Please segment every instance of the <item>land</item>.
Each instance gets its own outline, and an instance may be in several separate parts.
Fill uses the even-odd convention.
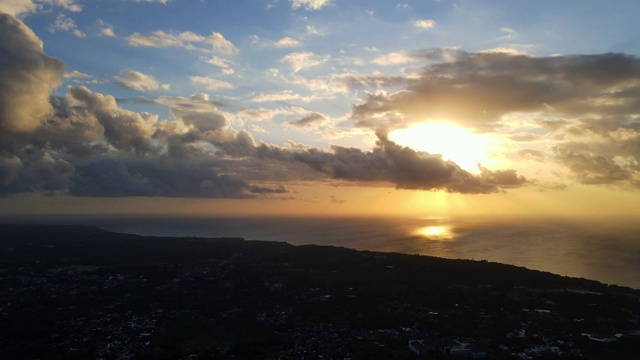
[[[640,291],[485,261],[455,260],[415,255],[362,251],[326,246],[294,246],[281,242],[250,241],[237,238],[214,239],[149,237],[109,232],[94,227],[47,225],[0,225],[0,358],[7,359],[431,359],[470,357],[493,359],[534,358],[637,359],[640,352]]]

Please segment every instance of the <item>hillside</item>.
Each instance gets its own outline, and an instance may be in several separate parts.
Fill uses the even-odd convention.
[[[640,291],[484,261],[456,260],[414,255],[362,251],[326,246],[294,246],[280,242],[249,241],[238,238],[215,239],[146,237],[108,232],[94,227],[38,225],[0,225],[0,357],[9,359],[38,358],[78,359],[93,358],[181,359],[272,358],[286,359],[313,358],[418,358],[407,346],[408,340],[420,340],[432,346],[422,358],[446,358],[444,342],[472,349],[492,359],[508,359],[520,354],[543,358],[561,355],[585,359],[613,358],[632,359],[640,352],[639,337],[633,334],[640,328]]]

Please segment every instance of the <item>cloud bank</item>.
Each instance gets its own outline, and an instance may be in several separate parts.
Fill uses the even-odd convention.
[[[443,119],[480,132],[491,132],[510,127],[514,114],[526,114],[534,131],[514,134],[509,138],[523,145],[513,156],[561,165],[575,182],[592,185],[640,186],[640,59],[624,54],[574,55],[539,57],[501,52],[474,53],[445,49],[390,53],[373,59],[371,63],[381,67],[409,64],[423,66],[410,75],[339,73],[326,79],[307,79],[298,74],[331,60],[308,51],[283,54],[280,61],[291,67],[292,82],[340,86],[341,91],[395,88],[363,94],[339,125],[377,134],[371,150],[335,145],[325,149],[291,143],[281,146],[258,141],[248,131],[256,120],[266,129],[275,116],[287,114],[296,120],[279,123],[291,132],[338,125],[329,115],[288,105],[266,108],[270,102],[303,101],[303,96],[294,90],[277,88],[271,93],[252,92],[247,102],[261,106],[253,109],[225,107],[201,93],[190,96],[161,96],[144,100],[167,107],[170,119],[160,119],[158,115],[121,108],[113,96],[96,92],[84,86],[68,86],[62,96],[51,96],[65,78],[83,78],[85,74],[74,70],[65,74],[65,63],[44,53],[42,43],[28,27],[10,14],[0,14],[0,131],[0,193],[37,192],[83,196],[249,197],[274,196],[287,192],[289,183],[300,180],[345,183],[470,194],[494,193],[532,183],[515,170],[480,167],[479,173],[471,173],[435,154],[417,151],[389,140],[387,132],[415,123]],[[236,53],[237,49],[219,33],[205,36],[189,32],[173,33],[158,31],[145,35],[135,33],[126,39],[134,46],[173,47],[204,52]],[[125,68],[113,80],[122,87],[148,93],[165,87],[151,75]],[[190,76],[188,80],[205,90],[237,89],[237,84],[206,76]],[[230,70],[231,62],[208,53],[205,58],[211,65]],[[317,10],[329,3],[324,2],[292,2],[292,7]],[[542,151],[534,142],[541,138],[549,140],[551,152]],[[282,44],[293,45],[288,39]]]

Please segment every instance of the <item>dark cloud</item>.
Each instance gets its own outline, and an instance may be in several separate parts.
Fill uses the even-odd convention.
[[[585,154],[587,153],[578,154],[560,147],[558,150],[557,159],[571,170],[577,180],[584,184],[608,184],[628,180],[631,176],[630,171],[621,167],[620,165],[614,163],[605,157],[600,155]]]
[[[326,121],[326,118],[321,114],[317,113],[313,113],[298,120],[289,123],[295,126],[305,128],[309,127],[313,127],[317,125]]]
[[[23,192],[40,192],[49,193],[62,192],[66,191],[71,181],[71,177],[74,172],[74,166],[64,159],[54,154],[45,151],[29,148],[21,154],[22,158],[19,163],[15,157],[10,158],[8,163],[5,159],[0,166],[0,175],[7,172],[7,165],[9,165],[9,176],[4,175],[5,181],[4,186],[0,186],[0,194]],[[17,165],[21,165],[19,169]]]
[[[8,14],[0,13],[0,132],[3,134],[32,131],[40,125],[44,119],[52,113],[53,109],[49,102],[50,93],[61,83],[64,72],[64,62],[48,56],[44,53],[42,42],[24,23]]]
[[[299,162],[305,164],[312,169],[336,179],[365,182],[389,182],[395,184],[397,188],[428,190],[444,190],[448,192],[469,193],[488,193],[495,192],[502,188],[522,186],[527,182],[522,176],[518,176],[514,170],[492,171],[484,168],[480,175],[475,175],[462,169],[455,163],[443,160],[441,156],[416,151],[410,148],[401,146],[389,140],[385,134],[379,133],[376,147],[368,153],[357,148],[350,148],[333,145],[330,153],[314,148],[299,150],[286,149],[262,144],[257,148],[258,157],[289,162]]]
[[[116,158],[103,158],[82,166],[78,166],[73,178],[73,184],[70,189],[70,193],[77,196],[114,197],[131,196],[193,197],[206,198],[246,198],[256,194],[286,193],[285,187],[270,188],[250,185],[245,182],[229,176],[218,174],[215,168],[201,162],[179,162],[173,163],[171,168],[165,168],[148,160],[136,160],[126,162]]]
[[[417,79],[413,79],[407,89],[389,95],[379,94],[367,96],[362,103],[353,107],[352,117],[360,121],[377,117],[400,114],[414,122],[420,122],[430,118],[448,120],[481,130],[488,131],[498,123],[503,115],[518,112],[545,112],[559,116],[620,115],[640,112],[640,101],[636,95],[640,90],[640,58],[623,54],[573,55],[546,57],[536,57],[503,53],[466,53],[460,52],[454,55],[456,60],[428,65]]]

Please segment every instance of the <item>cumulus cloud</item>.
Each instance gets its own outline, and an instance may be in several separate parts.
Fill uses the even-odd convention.
[[[291,0],[292,5],[292,9],[304,8],[306,10],[318,10],[325,6],[329,5],[331,2],[331,0]]]
[[[512,170],[492,171],[486,170],[478,176],[461,169],[456,163],[443,160],[441,156],[420,152],[399,145],[388,139],[384,133],[378,133],[378,140],[374,149],[368,152],[355,148],[333,145],[330,153],[315,148],[303,149],[285,149],[262,144],[256,148],[257,157],[283,161],[303,163],[315,171],[325,174],[334,179],[364,182],[390,182],[403,189],[438,190],[461,193],[489,193],[499,191],[501,188],[523,186],[527,181]]]
[[[169,84],[161,84],[153,77],[149,75],[133,70],[125,69],[120,72],[119,75],[115,76],[114,78],[117,84],[125,88],[140,91],[147,91],[156,90],[160,88],[165,89],[169,89]]]
[[[430,19],[422,19],[418,20],[413,23],[414,27],[415,27],[419,29],[426,30],[434,28],[436,26],[436,22],[434,20]]]
[[[290,47],[294,47],[299,45],[299,41],[294,39],[290,37],[285,37],[274,43],[274,47],[281,48]]]
[[[207,36],[200,35],[189,31],[175,34],[168,33],[161,30],[157,30],[147,35],[141,34],[137,32],[127,37],[129,44],[135,46],[142,46],[162,48],[167,47],[177,47],[189,50],[208,52],[212,50],[218,51],[222,53],[231,54],[237,52],[237,48],[221,34],[215,31],[211,35]],[[210,46],[211,50],[205,47],[206,45]]]
[[[24,23],[8,14],[0,14],[0,52],[2,56],[2,66],[0,66],[0,130],[5,133],[32,131],[39,126],[46,117],[52,113],[53,109],[49,101],[50,92],[61,83],[64,72],[64,63],[57,59],[50,57],[44,53],[42,41]]]
[[[72,98],[82,103],[86,110],[92,114],[104,128],[104,134],[107,141],[116,148],[124,151],[142,154],[153,152],[153,147],[151,143],[151,137],[154,132],[153,124],[154,118],[150,116],[144,117],[140,114],[118,107],[114,97],[95,93],[83,86],[80,87],[68,87],[68,93]]]

